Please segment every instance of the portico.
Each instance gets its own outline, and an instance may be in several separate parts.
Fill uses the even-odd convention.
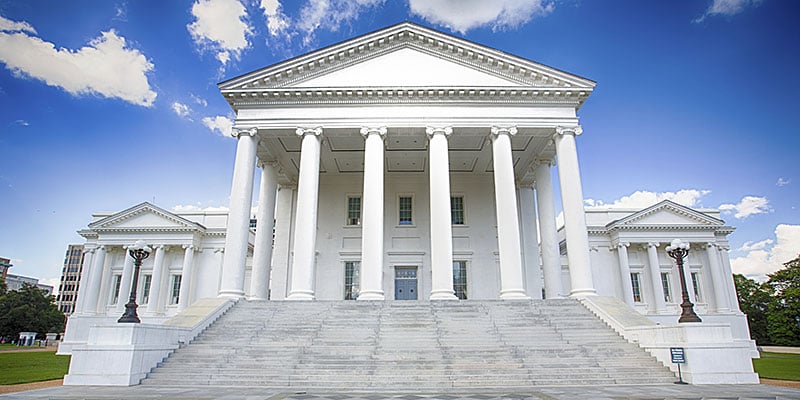
[[[248,231],[256,163],[269,183],[260,185],[265,204],[273,204],[276,191],[286,198],[275,207],[260,208],[258,222],[275,220],[275,241],[255,241],[252,288],[264,288],[271,276],[271,300],[343,299],[347,268],[357,272],[358,300],[385,300],[394,290],[395,267],[415,267],[421,299],[451,300],[470,292],[469,298],[537,298],[569,296],[595,295],[591,266],[575,138],[582,133],[576,113],[593,89],[592,81],[410,23],[403,23],[220,83],[220,90],[236,113],[233,135],[238,140],[220,296],[244,297],[245,250],[239,237]],[[565,214],[570,282],[564,286],[557,250],[553,188],[550,177],[552,165],[557,167],[562,208]],[[466,283],[454,290],[454,268],[465,272]],[[542,231],[541,247],[529,239]],[[263,290],[250,296],[263,299]]]

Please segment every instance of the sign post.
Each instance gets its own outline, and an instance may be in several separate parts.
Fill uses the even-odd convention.
[[[679,377],[679,381],[673,383],[677,384],[689,384],[683,381],[682,378],[680,366],[686,363],[684,348],[674,347],[670,348],[671,359],[672,363],[677,364]]]

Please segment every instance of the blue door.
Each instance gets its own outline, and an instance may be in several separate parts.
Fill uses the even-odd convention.
[[[417,289],[417,267],[395,267],[395,300],[418,300]]]

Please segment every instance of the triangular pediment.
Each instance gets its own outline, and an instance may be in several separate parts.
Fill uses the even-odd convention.
[[[127,230],[146,229],[150,230],[154,229],[183,230],[205,230],[204,226],[188,220],[154,205],[145,202],[138,205],[96,221],[90,224],[89,228],[95,230]]]
[[[657,204],[618,220],[609,223],[607,227],[611,229],[620,229],[641,227],[648,226],[673,226],[696,227],[723,227],[724,221],[718,219],[710,216],[702,212],[666,200]]]
[[[349,87],[356,88],[463,87],[502,87],[549,88],[590,92],[595,85],[593,81],[456,37],[409,22],[405,22],[333,45],[229,80],[219,84],[221,91],[228,95],[272,89],[342,88]]]

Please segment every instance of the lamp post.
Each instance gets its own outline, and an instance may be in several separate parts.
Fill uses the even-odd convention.
[[[676,260],[679,272],[682,294],[682,302],[681,304],[682,312],[678,322],[703,322],[693,309],[693,304],[689,299],[685,279],[683,263],[684,259],[689,253],[689,243],[682,242],[680,239],[674,239],[666,249],[667,252],[670,257]]]
[[[137,240],[133,246],[129,247],[129,254],[134,260],[134,270],[132,280],[131,291],[129,301],[125,306],[125,310],[122,316],[118,321],[118,323],[139,323],[140,321],[137,312],[136,296],[138,284],[138,278],[141,266],[144,259],[148,258],[152,251],[143,240]]]

